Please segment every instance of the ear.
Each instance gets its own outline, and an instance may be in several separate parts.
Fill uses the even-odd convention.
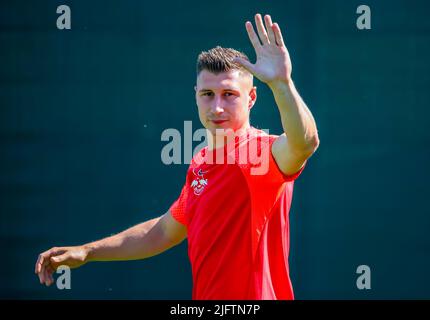
[[[250,90],[249,94],[249,98],[248,109],[250,110],[254,105],[257,99],[257,87],[255,86]]]
[[[197,93],[197,86],[194,86],[194,89]]]

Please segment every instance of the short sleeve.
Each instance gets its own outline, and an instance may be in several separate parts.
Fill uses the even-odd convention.
[[[258,183],[274,185],[280,185],[284,183],[293,181],[299,177],[304,168],[306,163],[295,173],[291,175],[286,175],[280,170],[272,153],[272,145],[278,136],[272,135],[262,135],[255,138],[249,142],[250,158],[250,170],[249,172],[250,178],[253,182]],[[251,150],[259,150],[259,152],[251,152]]]
[[[295,173],[291,175],[286,175],[280,170],[272,153],[272,145],[275,140],[276,140],[277,136],[270,136],[269,141],[268,151],[269,153],[269,171],[275,178],[284,181],[282,182],[287,182],[296,180],[300,175],[304,169],[306,165],[307,161],[305,161],[302,167]]]
[[[186,226],[187,225],[185,212],[188,195],[188,190],[187,181],[186,181],[183,187],[180,195],[174,203],[170,206],[169,210],[171,213],[172,217],[180,223]]]

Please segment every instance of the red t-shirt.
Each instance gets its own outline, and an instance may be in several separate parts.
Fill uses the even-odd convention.
[[[194,156],[188,170],[185,184],[179,197],[170,208],[172,216],[187,227],[188,237],[188,253],[192,269],[193,283],[192,299],[243,300],[295,299],[289,275],[288,257],[289,253],[289,211],[292,197],[294,180],[303,172],[304,166],[294,175],[286,176],[280,171],[271,153],[272,143],[277,137],[251,127],[229,144],[220,149],[210,150],[206,147]],[[221,154],[225,164],[214,160]]]

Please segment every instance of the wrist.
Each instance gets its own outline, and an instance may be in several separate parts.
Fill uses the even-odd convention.
[[[82,248],[85,253],[85,263],[90,262],[94,259],[94,257],[95,247],[93,245],[89,244],[86,244],[82,246]]]
[[[275,93],[278,92],[284,92],[287,90],[291,90],[293,87],[294,86],[293,81],[291,78],[287,78],[289,79],[275,80],[268,83],[269,88]]]

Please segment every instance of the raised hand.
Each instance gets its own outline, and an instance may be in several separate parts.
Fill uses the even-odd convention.
[[[258,35],[255,32],[252,23],[248,21],[246,23],[246,28],[251,42],[255,50],[257,59],[256,63],[254,64],[240,58],[235,58],[235,62],[239,63],[261,81],[269,85],[278,81],[287,82],[291,80],[291,75],[292,67],[290,57],[287,49],[284,43],[280,28],[277,23],[272,23],[270,15],[265,15],[264,20],[265,26],[260,14],[256,14],[255,19]]]

